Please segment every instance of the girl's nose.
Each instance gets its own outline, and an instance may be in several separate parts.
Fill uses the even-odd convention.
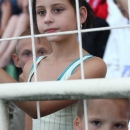
[[[45,18],[45,24],[49,24],[54,22],[53,16],[51,12],[47,12]]]

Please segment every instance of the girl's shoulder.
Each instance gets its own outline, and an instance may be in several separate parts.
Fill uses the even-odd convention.
[[[105,77],[107,69],[106,63],[103,61],[104,60],[98,57],[92,56],[94,57],[89,58],[88,60],[84,62],[84,67],[86,78],[101,78]]]
[[[94,56],[90,58],[85,61],[84,62],[83,66],[85,67],[83,67],[84,71],[84,77],[85,79],[96,78],[104,78],[106,74],[107,69],[106,66],[105,62],[101,59],[101,58],[97,57]],[[81,79],[81,66],[79,66],[75,71],[74,74],[68,79]]]
[[[31,60],[27,62],[24,67],[23,70],[24,81],[27,81],[28,78],[30,73],[32,72],[30,71],[34,71],[34,65],[33,60]],[[38,67],[38,64],[48,56],[40,56],[36,58],[36,67]]]

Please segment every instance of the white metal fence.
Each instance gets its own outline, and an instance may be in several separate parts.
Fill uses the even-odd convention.
[[[8,106],[8,101],[24,101],[28,100],[33,101],[47,100],[74,99],[81,99],[100,98],[129,98],[130,96],[130,78],[110,79],[89,79],[85,80],[82,75],[82,80],[78,80],[72,81],[74,80],[65,81],[37,82],[37,76],[35,75],[35,82],[33,83],[16,83],[0,84],[0,130],[9,130]],[[79,14],[77,12],[78,30],[76,31],[70,31],[58,33],[52,35],[60,35],[67,34],[78,33],[79,37],[79,41],[81,44],[81,33],[84,32],[88,32],[106,30],[130,27],[130,25],[128,25],[117,27],[108,27],[92,29],[80,30]],[[31,0],[29,0],[30,20],[31,30],[31,34],[30,36],[18,37],[2,39],[0,39],[0,41],[9,40],[19,39],[28,38],[32,38],[32,42],[33,50],[35,50],[34,47],[34,37],[42,37],[47,36],[52,34],[36,35],[34,35],[33,30],[32,12],[31,9],[32,8],[31,4]],[[33,57],[34,61],[34,66],[35,64],[35,52]],[[76,1],[76,4],[78,8],[78,1]],[[80,54],[80,57],[82,57],[82,54]],[[85,87],[89,85],[89,88]],[[35,73],[36,73],[36,67],[35,69]],[[130,0],[127,1],[130,3]],[[54,88],[56,89],[51,89]]]

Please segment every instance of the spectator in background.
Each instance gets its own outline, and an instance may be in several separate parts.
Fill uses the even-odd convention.
[[[118,7],[124,17],[129,18],[128,9],[128,0],[123,1],[125,0],[114,0],[115,3]]]
[[[111,30],[111,34],[105,51],[104,60],[107,65],[107,73],[106,77],[108,78],[112,78],[129,77],[130,75],[130,59],[129,61],[130,53],[130,28],[121,28],[119,29],[115,29]],[[115,3],[120,11],[119,14],[120,12],[119,16],[117,13],[115,13],[115,17],[113,12],[113,17],[109,17],[108,21],[111,22],[111,19],[113,19],[118,15],[118,17],[114,21],[112,25],[113,26],[121,26],[128,25],[128,21],[129,21],[128,17],[127,8],[125,8],[123,7],[124,3],[126,6],[128,2],[128,0],[113,0],[113,4]]]
[[[17,1],[18,0],[1,0],[0,3],[0,37],[1,37],[6,27],[11,16],[12,15],[17,14],[17,15],[21,13],[21,7],[18,6]]]
[[[110,34],[110,30],[106,30],[104,31],[99,31],[84,33],[82,36],[83,44],[83,48],[89,52],[91,54],[95,56],[97,56],[101,58],[103,58],[107,42]],[[93,28],[108,27],[109,25],[106,21],[100,18],[96,17],[95,16],[93,24]]]
[[[24,2],[26,1],[22,1],[22,3],[16,3],[20,6],[18,7],[23,11],[19,14],[20,13],[11,16],[11,18],[10,18],[6,28],[5,29],[4,34],[3,32],[2,38],[18,37],[16,36],[18,36],[29,27],[29,16],[27,12],[28,12],[28,8],[26,4],[26,10],[27,10],[25,13],[25,7]],[[15,49],[15,48],[17,41],[17,40],[8,41],[10,40],[6,41],[2,41],[0,44],[0,67],[2,67],[2,68],[9,64],[11,59],[11,55]],[[24,8],[24,12],[23,10]]]
[[[97,56],[101,58],[103,58],[104,53],[107,42],[109,37],[110,31],[111,30],[107,30],[105,31],[98,31],[85,33],[82,35],[83,43],[83,48],[89,52],[91,54],[95,56]],[[108,13],[107,9],[107,5],[106,0],[87,0],[89,4],[90,4],[92,8],[95,13],[95,17],[93,23],[93,28],[107,27],[110,25],[106,22],[105,18],[106,19]]]
[[[86,0],[90,5],[94,12],[96,16],[105,20],[106,20],[108,13],[108,8],[107,1],[105,0]]]
[[[11,10],[12,10],[10,1],[8,0],[0,0],[0,37],[1,37],[6,26],[10,17],[11,17]]]
[[[16,8],[20,8],[18,10],[17,14],[11,16],[2,36],[2,38],[8,38],[20,36],[21,33],[26,30],[29,26],[29,22],[28,5],[28,0],[10,0],[16,3],[13,4],[14,6],[15,4],[19,7]],[[0,42],[0,67],[5,68],[6,71],[7,69],[7,71],[12,77],[16,79],[18,77],[14,75],[16,75],[12,70],[14,71],[14,66],[13,68],[14,64],[12,67],[11,59],[11,56],[13,53],[15,49],[16,43],[17,45],[17,40],[7,40],[9,41],[4,41]],[[11,62],[11,65],[8,64],[10,64]],[[9,65],[8,67],[6,66]],[[21,9],[21,13],[20,11]]]
[[[128,8],[128,0],[117,0],[119,1],[115,0],[115,2],[120,4],[122,6],[123,10],[125,10],[128,16],[128,11],[129,13]],[[118,5],[118,7],[119,7],[119,6]]]

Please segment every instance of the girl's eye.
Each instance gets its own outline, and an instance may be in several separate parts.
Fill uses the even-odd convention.
[[[55,14],[56,13],[59,13],[63,11],[63,9],[61,8],[58,8],[54,9]]]
[[[41,15],[45,15],[46,12],[43,10],[41,11],[39,11],[38,14]]]
[[[95,126],[100,126],[101,124],[101,122],[99,121],[92,121],[92,124]]]

